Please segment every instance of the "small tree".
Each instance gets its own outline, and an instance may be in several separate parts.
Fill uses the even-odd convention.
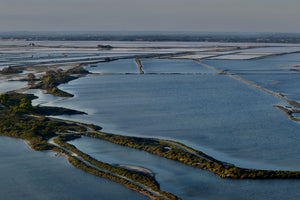
[[[22,98],[20,101],[19,105],[15,106],[11,106],[12,110],[16,113],[25,113],[27,112],[32,108],[31,101],[25,98]]]

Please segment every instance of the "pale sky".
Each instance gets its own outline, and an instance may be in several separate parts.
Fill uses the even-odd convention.
[[[229,32],[296,32],[300,33],[300,0],[0,0],[0,32],[11,31],[195,31],[212,32],[216,31]]]

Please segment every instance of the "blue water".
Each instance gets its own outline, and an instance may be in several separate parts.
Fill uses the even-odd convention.
[[[219,159],[245,167],[284,169],[299,169],[300,161],[298,144],[299,134],[299,124],[289,120],[282,111],[276,109],[271,105],[286,104],[279,99],[224,75],[153,75],[133,76],[116,75],[112,76],[102,76],[81,78],[59,88],[75,94],[75,98],[54,102],[54,104],[87,111],[90,115],[64,116],[68,119],[98,124],[106,131],[118,134],[165,138],[179,141],[212,155]]]
[[[296,200],[300,198],[300,180],[238,180],[222,179],[212,173],[198,169],[193,168],[173,161],[158,157],[148,153],[141,151],[117,145],[104,141],[86,137],[69,142],[81,150],[100,160],[113,164],[127,164],[146,167],[154,172],[156,178],[159,182],[162,190],[165,190],[173,193],[185,200],[197,200],[201,199],[210,200],[242,200],[279,200],[283,199]]]
[[[144,196],[121,185],[108,180],[97,177],[87,173],[70,165],[65,157],[57,157],[51,152],[37,152],[30,149],[24,141],[1,136],[0,139],[0,156],[1,160],[0,169],[0,199],[7,200],[14,200],[18,199],[31,200],[48,200],[52,199],[63,200],[70,199],[74,200],[91,199],[112,200],[110,199],[144,200],[149,199]]]
[[[275,92],[280,93],[288,98],[292,100],[299,101],[300,101],[300,92],[299,88],[300,84],[300,73],[292,73],[288,74],[284,74],[266,75],[261,74],[253,75],[246,75],[248,74],[243,75],[239,75],[239,76],[252,82],[265,88]]]
[[[216,73],[216,72],[212,70],[202,66],[193,61],[189,60],[159,59],[142,59],[141,62],[143,66],[143,71],[146,73]]]
[[[114,74],[103,76],[92,76],[79,79],[63,85],[59,88],[75,94],[75,98],[57,98],[34,91],[30,91],[40,97],[34,104],[54,105],[77,109],[88,113],[90,115],[61,116],[61,118],[97,124],[103,127],[105,131],[119,134],[170,139],[184,143],[215,157],[220,160],[229,162],[242,167],[252,168],[300,170],[299,123],[290,121],[281,110],[275,109],[273,105],[288,105],[281,100],[227,76],[219,75],[214,71],[189,60],[141,59],[145,75],[138,75],[139,71],[133,59],[128,59],[96,64],[95,68],[87,67],[91,72]],[[1,136],[0,144],[1,170],[0,199],[140,199],[147,198],[119,184],[93,176],[73,167],[62,157],[56,157],[50,152],[34,152],[22,141]],[[232,180],[222,179],[212,173],[193,168],[143,152],[85,137],[71,142],[82,150],[101,160],[115,164],[129,164],[143,166],[153,171],[163,190],[176,194],[184,199],[206,199],[210,200],[227,199],[290,199],[295,200],[300,198],[299,188],[300,180]],[[275,92],[279,92],[294,100],[300,100],[298,90],[299,72],[290,70],[300,63],[300,53],[247,61],[202,60],[202,62],[227,71]],[[20,82],[5,82],[0,82],[0,93],[21,87]],[[133,72],[132,76],[124,75]]]
[[[121,75],[91,76],[75,80],[61,86],[60,88],[74,94],[75,98],[61,99],[52,99],[42,98],[45,104],[68,107],[86,112],[90,115],[61,116],[61,118],[96,124],[102,126],[104,131],[119,134],[170,139],[184,143],[215,157],[220,160],[232,163],[238,166],[250,168],[271,169],[300,170],[299,123],[289,120],[282,111],[275,109],[272,105],[287,105],[287,103],[278,98],[245,84],[228,76],[215,73],[202,73],[192,74],[199,65],[201,70],[212,70],[191,61],[179,62],[176,68],[172,68],[174,60],[154,60],[142,60],[146,75]],[[208,172],[186,166],[139,151],[88,138],[84,138],[72,142],[82,150],[101,160],[111,163],[139,165],[148,168],[154,172],[163,189],[186,199],[299,199],[299,180],[232,180],[222,179]],[[297,72],[286,71],[286,66],[297,64],[298,60],[294,55],[281,58],[274,57],[263,60],[243,61],[203,61],[220,69],[236,70],[236,74],[274,91],[281,91],[285,94],[297,96]],[[120,66],[113,68],[112,73],[124,72],[120,60]],[[112,61],[106,68],[111,70]],[[244,73],[237,72],[243,67]],[[167,68],[161,68],[164,62]],[[189,73],[175,74],[185,71]],[[268,73],[275,69],[276,73]],[[273,84],[278,80],[281,84]],[[158,74],[148,75],[149,72]],[[264,69],[258,67],[263,65]]]
[[[251,60],[201,60],[201,62],[211,65],[217,68],[222,70],[226,70],[231,73],[244,72],[244,69],[246,72],[259,73],[265,73],[266,71],[269,73],[281,73],[292,73],[289,70],[291,67],[300,63],[300,53],[295,53],[297,54],[289,54],[281,56],[268,57],[263,59]]]
[[[95,67],[86,67],[87,70],[94,73],[139,73],[139,71],[134,59],[126,59],[122,60],[118,60],[106,63],[107,62],[95,64]]]
[[[300,65],[300,53],[295,54],[291,54],[280,56],[273,57],[269,57],[264,59],[253,60],[249,61],[216,61],[206,60],[200,61],[213,66],[219,69],[224,70],[230,73],[236,74],[238,76],[261,86],[272,91],[282,94],[291,100],[300,101],[300,93],[299,89],[300,81],[300,71],[291,71],[291,69],[298,69],[295,65]]]
[[[28,86],[27,85],[27,82],[14,81],[0,80],[0,93],[3,93],[14,90],[24,87]]]

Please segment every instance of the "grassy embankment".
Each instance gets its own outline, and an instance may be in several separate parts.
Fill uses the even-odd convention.
[[[224,178],[247,179],[268,179],[275,178],[279,179],[300,178],[300,171],[266,170],[248,169],[236,167],[232,165],[221,162],[201,152],[172,141],[123,136],[104,133],[87,132],[85,127],[77,123],[73,123],[55,120],[47,118],[39,113],[46,113],[51,114],[51,109],[36,107],[31,106],[31,101],[34,97],[33,95],[10,93],[12,94],[4,94],[0,96],[0,103],[6,107],[0,109],[0,131],[2,135],[25,139],[29,141],[29,145],[34,149],[39,150],[50,150],[56,147],[46,142],[48,139],[54,136],[58,133],[72,131],[81,132],[91,137],[102,139],[118,144],[146,151],[150,153],[186,164],[191,166],[210,171]],[[61,109],[61,112],[76,112],[74,111]],[[99,129],[96,125],[94,128]],[[178,147],[179,144],[182,148]]]
[[[30,101],[35,97],[32,95],[11,93],[9,94],[4,94],[0,96],[0,103],[5,106],[0,111],[0,133],[7,136],[25,139],[28,140],[31,147],[36,150],[50,150],[56,147],[46,142],[48,139],[54,136],[59,132],[64,132],[73,131],[82,132],[89,136],[109,141],[118,144],[146,151],[153,154],[170,159],[195,167],[211,171],[224,178],[241,178],[256,179],[279,178],[283,179],[294,178],[300,178],[300,171],[266,170],[246,169],[223,163],[201,152],[185,146],[179,143],[176,144],[183,146],[181,148],[172,143],[162,140],[123,136],[104,133],[87,133],[85,127],[77,124],[79,123],[68,123],[51,119],[43,116],[45,113],[50,114],[52,109],[42,108],[37,106],[33,107]],[[56,112],[51,114],[74,113],[75,111],[61,108],[61,113]],[[94,128],[100,129],[96,125]],[[189,150],[190,152],[184,150],[184,148]],[[192,153],[198,154],[198,156]]]
[[[130,186],[128,187],[140,192],[145,190],[143,188],[133,182],[137,182],[145,186],[158,193],[163,197],[165,197],[168,199],[180,199],[173,194],[163,191],[161,191],[158,183],[153,176],[140,172],[130,170],[120,167],[114,166],[104,162],[99,161],[87,154],[86,154],[79,150],[73,145],[66,142],[80,137],[80,135],[67,134],[69,135],[62,135],[54,139],[54,142],[60,146],[74,153],[79,156],[83,159],[91,164],[96,167],[109,172],[103,174],[103,171],[100,173],[102,177],[108,178],[112,180]],[[91,170],[88,165],[81,161],[77,159],[76,163],[77,167],[89,172]],[[125,177],[133,181],[131,182],[121,177]],[[116,174],[120,176],[112,175]]]
[[[87,172],[100,177],[105,178],[124,185],[130,189],[134,190],[147,196],[153,199],[158,200],[164,200],[167,199],[156,195],[152,193],[140,186],[132,182],[120,177],[112,175],[113,174],[108,173],[98,170],[95,168],[88,165],[79,159],[73,156],[68,156],[68,161],[74,166]],[[175,197],[174,200],[180,198]]]
[[[174,141],[161,140],[157,139],[132,137],[117,135],[105,133],[92,133],[90,132],[85,134],[91,137],[109,141],[113,143],[145,151],[158,156],[177,161],[193,167],[194,167],[210,171],[218,175],[223,178],[242,179],[300,179],[300,171],[269,170],[250,169],[242,168],[237,167],[231,164],[221,162],[201,152]]]

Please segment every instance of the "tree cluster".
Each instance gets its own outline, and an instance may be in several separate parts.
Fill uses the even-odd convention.
[[[8,93],[0,95],[0,102],[4,107],[0,111],[0,134],[3,135],[18,138],[24,139],[28,140],[32,148],[38,150],[48,150],[54,147],[48,143],[47,144],[47,140],[55,135],[60,132],[75,131],[79,132],[86,131],[86,128],[75,123],[67,123],[60,121],[56,121],[43,116],[38,114],[40,107],[36,107],[32,106],[31,101],[36,96],[30,94]]]

